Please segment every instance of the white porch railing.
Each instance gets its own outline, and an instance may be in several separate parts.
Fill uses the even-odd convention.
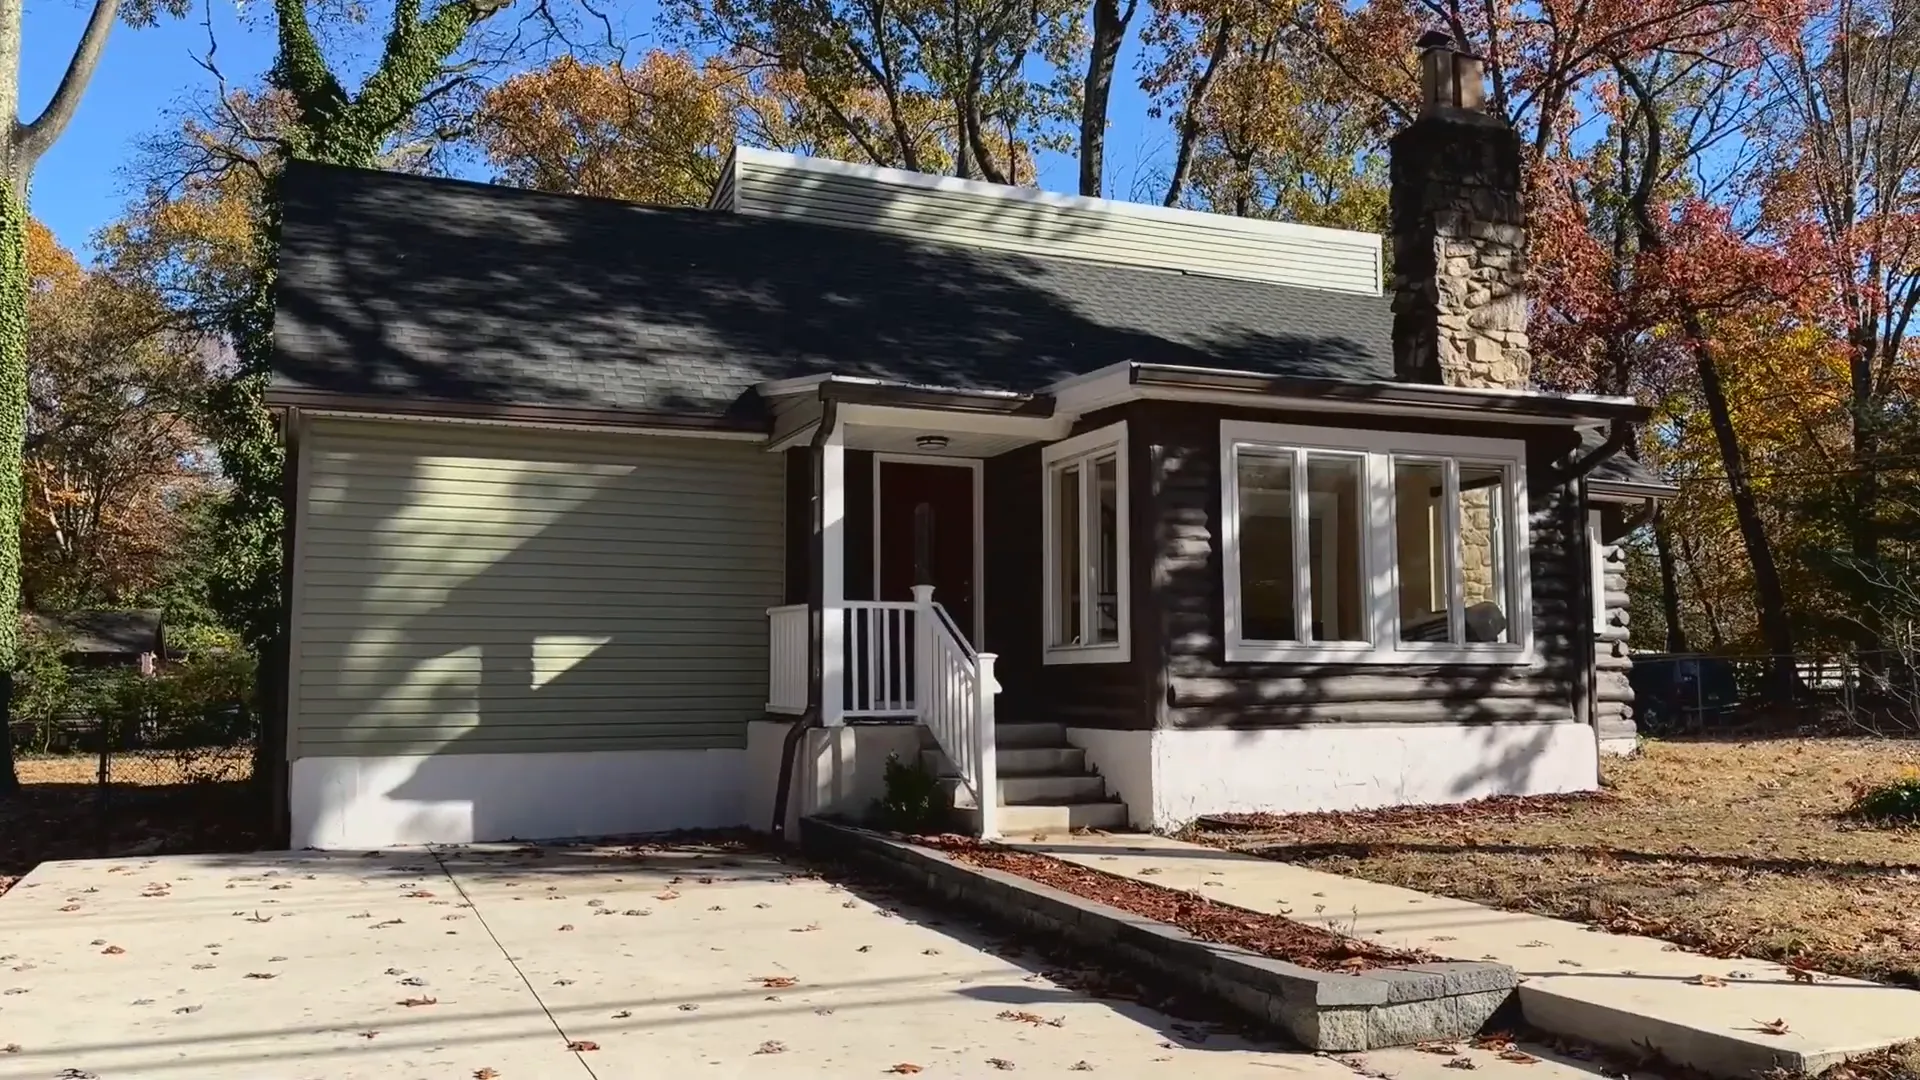
[[[916,656],[919,715],[975,797],[980,836],[997,837],[997,770],[994,699],[1000,688],[994,676],[994,654],[974,653],[944,607],[932,600],[932,586],[913,587],[923,629]]]
[[[974,652],[945,609],[932,599],[932,586],[916,586],[911,602],[843,601],[840,715],[822,718],[830,726],[852,719],[913,719],[927,726],[975,799],[982,837],[998,836],[994,698],[1000,688],[994,676],[994,654]],[[770,608],[770,712],[797,713],[806,709],[809,688],[808,649],[809,612],[806,604]]]
[[[768,608],[769,628],[769,686],[766,708],[769,713],[800,714],[806,710],[809,693],[809,606],[803,603]]]

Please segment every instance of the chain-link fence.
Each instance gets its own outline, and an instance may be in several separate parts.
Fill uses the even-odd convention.
[[[1920,665],[1902,649],[1829,654],[1803,653],[1788,656],[1740,653],[1634,654],[1631,675],[1636,723],[1642,734],[1673,735],[1730,732],[1757,728],[1788,729],[1815,727],[1891,736],[1920,736]]]
[[[265,821],[253,776],[260,720],[248,701],[178,702],[140,687],[132,693],[79,694],[76,707],[11,723],[16,773],[24,791],[11,813],[23,819],[0,823],[8,854],[26,860],[100,854],[129,854],[232,846],[260,833]]]

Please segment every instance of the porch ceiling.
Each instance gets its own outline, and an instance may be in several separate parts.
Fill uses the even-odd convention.
[[[998,433],[960,432],[943,429],[938,413],[929,412],[925,427],[909,427],[848,424],[845,429],[845,445],[848,449],[893,453],[943,456],[959,458],[986,458],[1032,443],[1035,439],[1027,436]],[[948,440],[944,448],[925,448],[915,441],[922,436],[940,436]]]

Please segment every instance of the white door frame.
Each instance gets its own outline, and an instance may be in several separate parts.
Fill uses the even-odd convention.
[[[873,556],[872,595],[877,599],[880,593],[881,567],[881,465],[887,463],[935,465],[970,469],[972,474],[973,510],[973,585],[971,598],[973,615],[972,643],[976,651],[986,651],[984,639],[984,579],[983,460],[925,454],[874,452],[873,457],[872,512],[872,548]]]

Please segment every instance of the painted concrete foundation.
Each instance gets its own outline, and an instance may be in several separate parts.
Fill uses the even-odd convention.
[[[1457,802],[1497,795],[1531,795],[1591,790],[1598,785],[1597,749],[1591,727],[1570,723],[1369,725],[1252,729],[1164,729],[1141,733],[1070,728],[1067,735],[1128,807],[1132,825],[1145,829],[1172,829],[1207,813],[1344,810]]]
[[[795,837],[801,816],[827,814],[860,817],[884,790],[884,766],[890,754],[897,754],[905,763],[918,760],[924,729],[914,724],[850,725],[833,729],[817,728],[808,730],[804,747],[797,757],[783,835]],[[782,751],[791,723],[767,721],[748,724],[745,823],[756,830],[770,830]]]
[[[361,848],[413,844],[587,836],[687,828],[713,828],[745,824],[746,753],[737,749],[517,754],[454,754],[375,757],[306,757],[290,763],[291,848]]]

